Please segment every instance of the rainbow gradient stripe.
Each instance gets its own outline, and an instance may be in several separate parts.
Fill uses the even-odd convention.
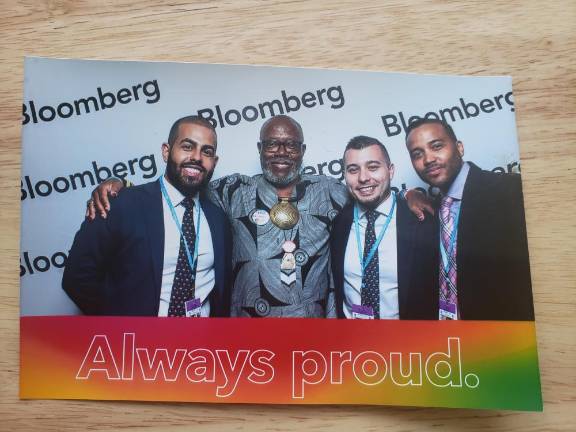
[[[395,321],[302,319],[186,318],[101,317],[67,316],[63,317],[21,317],[21,367],[20,396],[26,399],[84,399],[293,404],[363,404],[503,409],[542,411],[542,402],[534,322],[458,321]]]

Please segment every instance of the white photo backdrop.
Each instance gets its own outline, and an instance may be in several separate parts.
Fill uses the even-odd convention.
[[[343,178],[342,153],[348,140],[357,134],[377,137],[386,145],[396,169],[393,187],[424,187],[413,170],[404,143],[404,127],[413,116],[444,118],[450,122],[465,147],[465,158],[485,169],[519,172],[519,159],[511,81],[510,77],[475,77],[439,76],[375,72],[151,62],[120,62],[27,58],[25,65],[23,105],[21,196],[22,212],[20,265],[22,315],[61,315],[78,313],[61,288],[63,267],[75,233],[83,220],[86,201],[95,185],[110,175],[124,177],[137,184],[155,180],[164,170],[160,149],[173,122],[184,115],[199,114],[216,122],[220,160],[213,178],[237,172],[252,175],[260,172],[257,144],[261,124],[273,114],[288,114],[302,124],[307,149],[304,161],[304,172]]]

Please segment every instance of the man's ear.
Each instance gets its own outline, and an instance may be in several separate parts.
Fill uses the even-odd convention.
[[[302,155],[304,155],[306,150],[306,145],[304,144],[302,144],[301,149]]]
[[[162,152],[162,156],[165,163],[167,162],[169,157],[170,151],[170,145],[167,143],[163,143],[161,147]]]
[[[462,142],[461,141],[457,141],[457,148],[461,158],[462,157],[464,156],[464,147]]]
[[[262,147],[261,142],[257,142],[257,148],[259,153],[263,152],[262,151]]]
[[[391,180],[393,179],[395,172],[395,168],[394,164],[390,163],[389,167],[390,179]]]

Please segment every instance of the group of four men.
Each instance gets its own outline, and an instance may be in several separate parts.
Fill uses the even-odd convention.
[[[383,144],[374,138],[359,136],[349,141],[343,157],[346,186],[327,176],[300,174],[305,147],[302,129],[294,119],[280,114],[263,123],[258,144],[262,173],[252,177],[236,174],[209,182],[218,160],[216,131],[211,123],[195,115],[176,120],[162,149],[167,172],[155,182],[123,189],[120,180],[107,181],[94,191],[87,210],[88,217],[77,233],[64,271],[63,288],[84,313],[102,315],[295,317],[326,317],[408,319],[534,320],[520,177],[484,171],[463,159],[464,147],[446,122],[423,119],[408,125],[406,143],[414,168],[422,180],[440,190],[438,200],[431,202],[420,192],[411,191],[404,197],[396,196],[390,185],[395,169]]]

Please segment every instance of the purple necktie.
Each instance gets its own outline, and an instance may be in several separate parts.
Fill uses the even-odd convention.
[[[445,253],[446,251],[447,265],[441,257],[440,262],[440,305],[448,303],[454,305],[458,305],[457,292],[457,274],[456,253],[457,233],[453,231],[458,228],[453,225],[455,224],[454,217],[451,211],[451,207],[454,201],[452,197],[446,196],[442,198],[440,209],[440,218],[441,240]]]

